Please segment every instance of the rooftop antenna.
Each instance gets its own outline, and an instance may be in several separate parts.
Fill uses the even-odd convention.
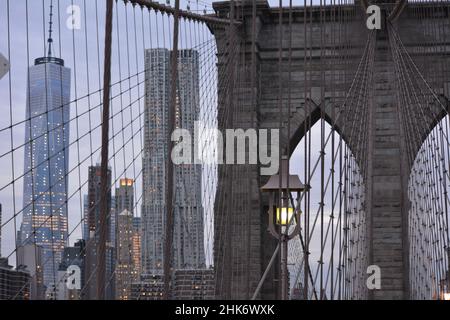
[[[53,21],[52,23],[53,11],[53,0],[51,0],[50,3],[50,13],[49,28],[48,49],[48,57],[51,57],[52,53],[51,51],[51,47],[53,42],[52,35],[52,27]]]

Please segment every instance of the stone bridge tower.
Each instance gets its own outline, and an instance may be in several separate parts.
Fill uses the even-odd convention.
[[[279,43],[287,48],[287,32],[280,37],[278,8],[271,8],[266,0],[256,0],[256,24],[252,25],[252,1],[236,2],[235,15],[240,24],[236,25],[234,36],[238,43],[239,61],[234,68],[226,67],[224,61],[219,61],[219,80],[224,73],[246,70],[242,74],[251,75],[252,55],[252,33],[255,29],[255,51],[256,81],[251,81],[249,76],[243,78],[234,93],[242,108],[232,110],[234,122],[228,124],[238,128],[279,128],[278,115],[278,81],[281,73],[284,93],[289,89],[291,102],[294,107],[290,115],[292,128],[290,137],[282,130],[280,138],[281,142],[290,141],[291,153],[303,137],[306,120],[316,123],[323,111],[329,121],[333,121],[338,103],[330,103],[330,97],[344,97],[354,77],[349,68],[343,69],[343,76],[338,79],[322,78],[323,73],[327,74],[330,58],[320,54],[319,43],[322,34],[325,47],[343,48],[333,51],[337,55],[345,55],[345,64],[357,65],[361,55],[355,53],[361,51],[367,39],[366,14],[360,2],[340,8],[342,13],[347,17],[345,25],[339,25],[333,18],[330,7],[324,7],[322,17],[326,23],[319,23],[319,7],[308,8],[308,20],[305,25],[303,7],[294,7],[292,14],[292,43],[291,82],[287,79],[287,65],[282,66],[280,74],[278,63]],[[386,8],[392,9],[395,3],[388,1],[378,1],[384,16],[381,30],[377,30],[373,69],[373,94],[367,126],[369,130],[369,150],[354,150],[355,155],[365,151],[369,156],[366,186],[366,209],[368,216],[368,262],[380,266],[382,275],[381,289],[369,292],[368,297],[372,299],[409,299],[408,211],[409,203],[407,190],[410,168],[405,158],[405,138],[399,124],[401,115],[397,101],[394,69],[386,25]],[[260,193],[260,188],[268,178],[260,175],[257,164],[229,168],[219,167],[219,184],[215,212],[215,266],[221,278],[217,292],[220,298],[246,299],[251,297],[263,273],[276,246],[276,242],[267,231],[267,199]],[[407,4],[399,11],[393,24],[420,69],[431,73],[438,68],[438,61],[448,58],[436,48],[423,51],[418,48],[417,36],[424,34],[420,30],[432,22],[430,18],[419,20],[414,14],[417,4]],[[276,266],[270,271],[259,298],[266,299],[277,298],[277,279],[279,271]],[[311,56],[311,79],[305,94],[304,72],[305,36],[311,37],[307,54]],[[226,49],[230,36],[222,30],[212,28],[216,38],[219,53]],[[329,31],[333,28],[343,28],[351,35],[344,44],[338,39],[331,39]],[[219,17],[229,17],[231,3],[227,2],[215,2],[213,6]],[[239,196],[249,202],[246,211],[236,207],[231,200]],[[448,97],[449,87],[442,87],[442,81],[434,87],[443,97]],[[337,121],[337,131],[346,138],[345,122],[349,120]],[[219,118],[228,112],[229,104],[223,103],[219,105]],[[448,43],[450,39],[430,39],[429,43]],[[227,101],[224,95],[228,93],[219,89],[219,101]],[[287,9],[283,16],[283,26],[288,24]],[[430,115],[430,125],[437,114],[440,119],[443,115],[436,111],[436,115]],[[434,51],[433,64],[425,57]],[[241,190],[245,195],[238,195],[237,186],[243,186]],[[346,139],[347,143],[352,150],[352,140]],[[287,50],[283,50],[283,56],[287,56]],[[423,132],[424,140],[429,132]],[[287,98],[283,93],[283,104]]]

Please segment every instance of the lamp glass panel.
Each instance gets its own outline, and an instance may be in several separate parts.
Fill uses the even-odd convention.
[[[290,222],[294,214],[294,211],[292,207],[282,207],[280,211],[280,208],[277,208],[276,213],[276,222],[278,225],[285,226]]]

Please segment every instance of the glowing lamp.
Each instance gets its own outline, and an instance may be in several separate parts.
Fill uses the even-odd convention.
[[[294,216],[294,209],[291,207],[286,207],[278,208],[277,206],[276,211],[276,224],[282,226],[287,226],[291,221]]]
[[[300,198],[300,193],[308,189],[300,180],[298,176],[289,174],[289,168],[288,170],[289,161],[287,156],[283,156],[280,165],[279,173],[270,177],[266,184],[260,189],[264,192],[268,192],[268,208],[268,230],[275,238],[279,240],[280,256],[280,291],[282,300],[287,300],[289,288],[288,283],[288,271],[287,267],[288,247],[288,241],[300,234]],[[297,222],[293,229],[289,228],[294,219]]]

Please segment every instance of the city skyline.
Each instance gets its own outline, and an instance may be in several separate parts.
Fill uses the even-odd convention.
[[[61,285],[61,276],[58,272],[59,263],[61,259],[62,251],[63,247],[69,248],[68,246],[76,241],[76,239],[84,238],[85,240],[89,240],[89,232],[86,234],[85,230],[90,228],[83,227],[79,237],[74,238],[72,231],[68,232],[67,229],[71,227],[69,222],[65,220],[65,234],[61,237],[65,243],[61,248],[58,258],[54,262],[54,266],[51,271],[52,275],[52,281],[47,280],[48,276],[46,276],[45,284],[49,287],[47,291],[49,296],[57,295],[61,293],[59,286]],[[60,58],[56,58],[51,56],[51,52],[50,45],[44,49],[48,52],[46,57],[34,60],[36,64],[53,63],[59,66],[63,66],[65,61]],[[201,229],[196,236],[197,245],[200,249],[196,255],[196,259],[200,259],[200,265],[204,265],[204,257],[205,255],[203,247],[203,232]],[[70,117],[66,113],[61,122],[62,122],[66,136],[62,140],[66,142],[67,145],[70,140],[72,146],[73,137],[68,138],[70,130],[70,128],[64,128],[69,121]],[[67,103],[67,109],[65,107],[61,108],[58,103],[55,105],[54,109],[58,111],[62,110],[66,111],[68,108],[69,112],[73,114],[73,110],[77,108],[77,102],[71,101],[71,103]],[[89,221],[89,214],[92,210],[89,209],[90,202],[92,208],[92,201],[89,201],[89,195],[87,201],[83,201],[83,207],[82,214],[88,214],[85,218],[85,221]],[[68,191],[65,191],[61,202],[58,207],[63,207],[67,216],[67,209],[71,207],[70,202],[65,199],[68,195]],[[196,197],[193,203],[195,202],[194,208],[199,207],[199,209],[193,209],[198,211],[197,217],[198,215],[202,221],[203,210],[201,208],[201,196]],[[70,169],[68,164],[69,154],[70,147],[66,146],[62,148],[66,153],[63,158],[64,158],[65,162],[63,167],[68,171],[74,169]],[[200,166],[196,170],[198,174],[194,184],[195,184],[197,189],[201,191],[201,174],[199,174]],[[61,53],[61,46],[53,42],[57,42],[51,38],[47,39],[47,44],[55,46],[57,52]],[[61,180],[64,181],[69,180],[69,174],[59,171],[63,175],[55,180],[59,181]],[[76,77],[76,69],[72,70],[68,68],[64,73],[66,77],[71,77],[74,71]],[[28,238],[31,234],[24,231],[19,233],[24,237],[18,237],[20,242],[20,238]],[[26,196],[30,191],[26,189],[26,185],[30,185],[30,183],[26,183],[26,179],[25,178],[24,191],[23,195]],[[116,235],[113,230],[110,232],[111,238],[111,243],[115,242],[111,237]],[[70,90],[72,86],[69,81],[69,85],[64,85],[64,89],[67,90],[67,88]],[[30,79],[29,84],[30,84],[30,88],[33,87],[34,79]],[[44,79],[47,81],[51,81],[51,77],[45,75]],[[47,261],[52,260],[46,255],[42,261]],[[182,80],[186,83],[190,82],[189,81],[189,76],[185,75],[188,79]],[[190,119],[186,118],[184,124],[189,124]],[[111,196],[111,205],[115,207],[113,204],[114,196]],[[32,133],[37,136],[41,133],[37,131]],[[52,168],[58,169],[58,166],[53,164]],[[134,207],[137,205],[131,202],[130,206]],[[83,223],[81,225],[89,226],[89,223]],[[133,221],[137,221],[138,216],[135,216]],[[55,127],[61,126],[61,123],[57,123]],[[71,235],[71,241],[69,242],[68,235]],[[25,133],[29,132],[29,129],[25,128]],[[54,156],[51,154],[46,157],[51,158]],[[31,117],[34,121],[33,114],[27,117]],[[115,215],[111,215],[111,219],[115,218]],[[89,251],[89,244],[85,250]],[[48,130],[54,131],[58,131],[51,128]],[[198,68],[198,55],[196,63]],[[202,224],[200,224],[200,228],[204,228]],[[56,283],[56,287],[50,285]],[[28,207],[25,204],[25,199],[24,202],[24,207]],[[114,190],[113,185],[110,189]],[[132,239],[135,243],[136,238]],[[55,158],[61,158],[56,155]],[[74,157],[72,154],[71,156],[72,160]],[[24,225],[26,225],[26,219],[25,219]],[[15,264],[14,260],[10,261]],[[66,101],[70,101],[69,97]],[[85,200],[85,196],[83,196],[83,200]],[[74,132],[73,127],[71,132]],[[25,142],[24,146],[28,145]],[[68,95],[70,98],[70,91]],[[27,229],[25,227],[20,229]],[[48,267],[44,269],[51,269]],[[198,80],[197,82],[197,88],[198,86]],[[75,93],[76,91],[76,85],[75,87]],[[198,92],[197,94],[197,98],[198,100]],[[199,107],[197,102],[197,108]],[[25,139],[27,138],[25,134]],[[94,210],[96,212],[99,210]],[[63,105],[66,105],[64,102]],[[89,269],[89,266],[86,267]],[[49,171],[47,168],[47,172]],[[178,233],[182,231],[178,231]]]
[[[261,300],[450,300],[450,169],[450,19],[450,0],[293,1],[288,3],[264,0],[249,1],[167,0],[166,4],[149,0],[0,0],[0,45],[0,57],[5,57],[0,77],[0,275],[0,293],[4,298],[39,300],[176,300],[180,299]]]
[[[84,181],[88,180],[87,167],[100,162],[100,141],[89,136],[100,135],[100,108],[96,107],[89,110],[87,96],[89,90],[89,104],[98,106],[101,99],[99,93],[93,94],[99,87],[100,79],[98,71],[102,69],[103,63],[101,57],[97,62],[97,52],[87,55],[74,55],[74,48],[83,52],[88,48],[97,48],[100,53],[103,49],[103,42],[97,40],[102,38],[103,28],[99,27],[99,34],[89,34],[85,40],[85,28],[96,29],[96,25],[102,26],[104,22],[104,14],[99,14],[105,10],[104,2],[86,2],[86,15],[82,11],[81,20],[81,29],[69,29],[66,25],[67,15],[64,10],[72,4],[72,0],[62,0],[54,3],[54,15],[61,17],[53,20],[53,54],[64,58],[65,65],[71,68],[71,120],[77,113],[81,115],[78,123],[70,121],[71,134],[69,141],[71,151],[68,167],[68,180],[73,182],[68,185],[68,215],[69,241],[72,245],[79,239],[83,238],[83,226],[79,220],[84,211],[83,204],[83,197],[86,192],[86,184],[79,185],[79,180]],[[27,83],[27,69],[22,65],[27,61],[33,65],[35,58],[47,55],[48,23],[50,0],[45,0],[44,3],[28,2],[29,16],[33,12],[34,19],[30,19],[28,27],[13,20],[15,36],[11,37],[11,47],[20,48],[28,48],[27,50],[11,49],[12,55],[8,57],[8,43],[0,40],[0,50],[10,60],[11,68],[10,73],[0,80],[2,85],[8,85],[8,75],[15,84],[11,92],[12,103],[17,106],[11,116],[15,122],[26,118],[25,112]],[[162,22],[158,16],[156,21],[149,22],[144,20],[145,29],[151,30],[152,34],[145,37],[145,42],[138,45],[137,52],[140,62],[144,60],[145,49],[155,47],[170,47],[167,34],[165,39],[156,35],[156,24]],[[113,180],[118,186],[120,178],[129,177],[136,179],[136,193],[141,194],[142,183],[139,174],[142,169],[138,160],[131,168],[126,162],[118,161],[113,167]],[[12,219],[17,214],[16,220],[20,225],[22,214],[18,204],[14,213],[12,189],[1,194],[0,201],[3,205],[3,221]],[[144,64],[137,66],[132,63],[129,70],[116,71],[112,73],[112,82],[117,83],[128,73],[141,75],[139,82],[135,78],[128,86],[142,85]],[[16,238],[16,232],[11,229],[12,224],[6,224],[3,229],[2,253],[14,253],[15,242],[10,240]],[[14,145],[22,145],[25,138],[25,127],[20,125],[14,131]],[[9,9],[13,15],[25,15],[25,8],[18,3],[11,3]],[[18,147],[15,159],[18,167],[23,167],[24,150]],[[15,197],[22,197],[23,182],[19,178],[15,184]],[[0,10],[0,28],[6,29],[6,4],[3,3],[5,10]],[[3,101],[10,101],[9,91],[1,90],[0,97]],[[125,26],[125,12],[119,11],[119,25]],[[113,62],[115,66],[119,65],[119,53],[114,51]],[[134,157],[131,146],[127,144],[123,151]],[[0,172],[0,176],[5,182],[11,177],[5,172]],[[3,166],[11,165],[9,159],[2,158],[0,162]],[[133,108],[143,108],[144,100],[140,99]],[[122,58],[128,55],[125,47],[119,48]],[[0,147],[8,148],[6,139],[0,139]],[[135,208],[134,216],[141,216],[140,205]],[[0,125],[6,125],[9,117],[0,118]],[[117,85],[111,89],[116,96],[120,90]],[[131,121],[129,112],[124,114],[124,121]],[[74,0],[73,4],[83,6],[83,0]],[[114,119],[117,125],[121,124],[121,119]],[[125,38],[125,27],[120,37]],[[83,162],[81,167],[78,163],[80,158]],[[15,259],[11,259],[10,263],[15,264]],[[45,20],[45,30],[41,27]],[[183,47],[189,47],[189,43],[185,43]],[[29,37],[20,37],[28,33]],[[77,136],[84,137],[78,141]],[[86,64],[89,57],[89,68]],[[117,106],[116,101],[112,107]],[[79,188],[85,189],[83,193]],[[187,1],[181,1],[186,5]],[[138,94],[134,88],[134,94]]]

